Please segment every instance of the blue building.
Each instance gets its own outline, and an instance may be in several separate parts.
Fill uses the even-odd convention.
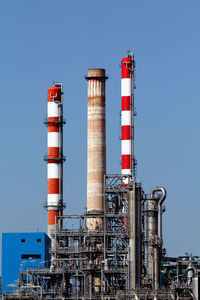
[[[50,251],[51,241],[49,237],[44,233],[34,232],[36,233],[2,233],[2,294],[7,290],[12,290],[11,286],[15,286],[14,289],[18,288],[15,285],[18,278],[19,271],[23,271],[27,268],[35,268],[42,267],[50,265]]]

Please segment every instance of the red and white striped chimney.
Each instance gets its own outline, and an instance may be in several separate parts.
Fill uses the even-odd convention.
[[[47,113],[48,117],[46,123],[48,127],[48,137],[47,141],[48,147],[48,153],[46,159],[47,163],[48,191],[47,199],[47,203],[46,207],[48,211],[48,235],[51,236],[55,231],[57,221],[55,216],[62,215],[63,211],[63,163],[64,159],[63,154],[63,148],[62,144],[63,136],[63,125],[65,122],[63,121],[62,92],[62,83],[57,83],[53,86],[48,89],[48,102]]]
[[[121,64],[121,154],[122,170],[122,174],[130,175],[134,178],[134,92],[134,57],[131,52],[127,57],[122,59]]]

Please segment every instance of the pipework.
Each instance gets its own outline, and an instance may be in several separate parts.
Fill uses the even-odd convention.
[[[162,237],[162,205],[166,198],[166,190],[162,187],[155,187],[151,192],[150,198],[146,199],[145,213],[146,217],[146,242],[147,264],[147,272],[148,278],[151,283],[153,288],[158,289],[160,286],[160,265],[162,254],[162,242],[163,244]]]
[[[159,238],[163,239],[162,238],[162,205],[164,202],[167,196],[167,193],[165,188],[163,187],[157,187],[153,189],[152,189],[151,193],[151,197],[152,199],[155,198],[156,193],[162,192],[160,193],[163,193],[159,196],[158,205],[158,234]]]

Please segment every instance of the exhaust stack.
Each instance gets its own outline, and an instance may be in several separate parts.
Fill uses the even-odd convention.
[[[137,279],[140,262],[138,262],[136,258],[140,257],[140,248],[136,239],[136,231],[138,231],[136,224],[140,217],[138,216],[136,195],[135,183],[134,156],[134,64],[135,66],[133,53],[129,51],[127,57],[123,58],[121,62],[121,149],[122,175],[131,175],[131,180],[133,184],[132,189],[129,193],[129,207],[128,205],[129,216],[128,220],[129,234],[129,289],[133,290],[136,288],[138,281]],[[128,185],[128,177],[124,182]]]
[[[134,63],[134,58],[133,53],[129,52],[127,57],[123,58],[121,62],[121,150],[122,170],[122,174],[130,175],[134,178],[134,124]]]
[[[46,207],[48,211],[48,233],[49,237],[55,233],[56,225],[58,222],[55,217],[63,214],[63,160],[64,162],[62,141],[63,139],[63,124],[65,123],[63,120],[62,91],[62,83],[54,83],[56,84],[48,89],[48,104],[47,108],[48,112],[48,119],[43,123],[47,124],[48,130],[48,136],[47,140],[48,148],[48,153],[46,159],[47,163],[48,191]]]
[[[88,81],[88,123],[87,134],[88,138],[87,149],[87,212],[90,213],[101,214],[103,211],[103,198],[104,176],[106,172],[106,142],[105,119],[105,82],[107,78],[105,75],[105,69],[88,69],[88,75],[86,78]],[[96,220],[88,219],[88,229],[94,229],[98,226],[101,227],[101,223],[100,219],[94,219]]]

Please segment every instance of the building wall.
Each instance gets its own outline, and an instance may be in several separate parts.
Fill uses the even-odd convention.
[[[50,264],[50,253],[49,253],[51,242],[48,236],[44,233],[37,232],[35,233],[2,233],[2,294],[7,290],[11,290],[16,289],[16,286],[7,286],[10,285],[15,284],[18,277],[18,272],[21,270],[25,270],[27,267],[32,268],[44,267]]]

